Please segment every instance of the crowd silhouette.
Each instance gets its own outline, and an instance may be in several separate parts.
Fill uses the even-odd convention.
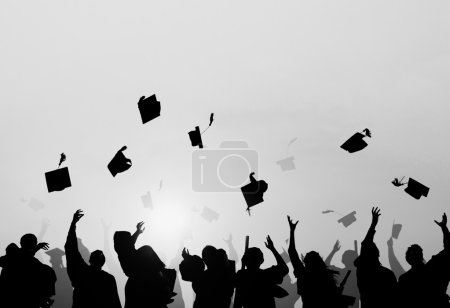
[[[168,269],[150,245],[135,248],[136,241],[145,229],[143,222],[138,223],[133,234],[127,231],[115,231],[113,238],[117,258],[111,253],[108,242],[109,227],[103,223],[106,259],[102,250],[96,250],[82,258],[88,251],[77,237],[76,228],[84,214],[80,209],[74,213],[63,250],[56,248],[49,250],[49,244],[42,242],[33,234],[25,234],[20,240],[20,247],[14,243],[8,244],[4,256],[0,256],[0,307],[38,308],[59,307],[87,308],[94,307],[122,308],[115,277],[101,268],[106,264],[115,275],[123,274],[128,278],[124,288],[126,308],[146,307],[165,308],[169,307],[184,308],[179,278],[191,283],[195,293],[194,308],[275,308],[293,308],[300,297],[304,308],[337,308],[360,307],[364,308],[419,307],[448,308],[450,304],[447,290],[450,280],[450,235],[445,212],[435,224],[440,228],[443,238],[443,249],[426,262],[421,247],[416,243],[408,247],[405,258],[411,269],[404,270],[394,252],[394,241],[392,237],[387,241],[390,270],[379,262],[380,253],[374,239],[381,212],[376,206],[371,211],[372,219],[371,224],[361,244],[360,254],[356,240],[353,248],[342,253],[342,268],[331,264],[333,257],[341,248],[340,242],[336,241],[329,255],[324,259],[315,251],[308,252],[300,257],[296,247],[295,233],[299,222],[287,217],[290,237],[287,257],[280,255],[269,235],[265,244],[277,263],[269,268],[261,268],[264,261],[263,251],[257,247],[247,247],[241,259],[241,268],[236,272],[236,262],[238,258],[231,234],[225,241],[231,260],[225,250],[208,245],[203,248],[201,256],[193,255],[184,246],[184,238],[179,242],[177,255]],[[47,250],[52,267],[43,264],[37,257],[40,250]],[[291,282],[287,261],[291,263],[296,282]],[[39,238],[43,239],[49,222],[43,222]],[[61,259],[66,256],[66,267]],[[177,266],[181,276],[177,275]]]

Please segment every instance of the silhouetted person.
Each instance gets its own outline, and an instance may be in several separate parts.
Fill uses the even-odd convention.
[[[180,265],[180,270],[183,280],[192,282],[192,287],[196,295],[193,307],[198,308],[216,307],[219,308],[229,308],[234,290],[235,266],[235,262],[228,259],[226,252],[222,249],[217,249],[212,246],[206,246],[202,251],[202,258],[190,255],[188,249],[183,249],[182,255],[183,259]],[[207,268],[205,271],[205,264]]]
[[[136,231],[132,236],[130,232],[124,231],[117,231],[114,235],[114,248],[117,253],[123,271],[128,278],[125,288],[125,308],[151,307],[154,308],[164,308],[173,301],[172,297],[176,295],[173,291],[176,274],[174,270],[166,269],[164,264],[153,249],[147,245],[143,246],[138,249],[135,248],[135,244],[138,237],[145,229],[142,222],[137,224]]]
[[[400,296],[400,302],[403,307],[428,307],[439,308],[450,307],[449,299],[446,293],[450,278],[450,234],[447,225],[447,218],[444,212],[441,222],[435,221],[442,231],[444,240],[444,249],[425,263],[422,249],[419,245],[415,244],[408,248],[406,254],[406,260],[411,265],[411,269],[404,274],[400,276],[399,282]]]
[[[339,251],[341,247],[338,240],[334,246],[328,257],[326,258],[325,263],[331,269],[339,273],[339,280],[342,281],[349,270],[351,271],[342,293],[342,294],[356,298],[355,299],[355,303],[350,307],[355,308],[359,308],[359,300],[360,298],[357,284],[356,271],[354,264],[355,259],[359,256],[356,250],[346,250],[342,255],[341,262],[344,264],[345,268],[340,268],[336,266],[330,265],[331,261],[335,254]]]
[[[372,223],[364,239],[361,244],[361,251],[360,255],[355,261],[355,265],[357,269],[357,281],[361,298],[361,306],[364,308],[396,307],[396,301],[397,281],[394,273],[390,270],[382,266],[379,260],[379,251],[374,241],[375,230],[380,214],[379,208],[372,208]]]
[[[107,307],[116,308],[121,308],[120,300],[118,295],[116,282],[114,276],[102,270],[102,267],[105,263],[105,258],[101,250],[97,250],[91,253],[89,261],[90,266],[84,261],[79,251],[76,233],[76,224],[84,215],[81,210],[77,210],[73,216],[65,245],[65,249],[67,264],[67,271],[73,287],[73,308]]]
[[[50,256],[50,263],[56,275],[57,280],[55,286],[55,293],[54,302],[51,308],[67,308],[72,306],[72,301],[73,291],[71,283],[68,275],[67,270],[63,263],[63,257],[65,254],[64,250],[57,248],[45,252]]]
[[[287,292],[278,285],[282,283],[283,277],[287,275],[289,270],[284,260],[275,248],[270,236],[267,236],[266,246],[273,254],[277,262],[275,266],[265,269],[260,268],[264,261],[264,255],[259,248],[253,247],[248,248],[242,259],[242,264],[246,267],[238,271],[236,279],[236,293],[234,303],[234,308],[272,308],[276,307],[275,301],[275,297],[279,298],[287,296]]]
[[[393,244],[393,239],[392,237],[387,241],[388,251],[388,258],[391,270],[392,270],[395,275],[398,280],[400,276],[406,272],[398,260],[395,254]]]
[[[110,226],[108,225],[102,220],[102,225],[104,233],[103,240],[104,244],[103,249],[106,259],[105,263],[109,270],[112,275],[116,278],[116,282],[118,286],[119,297],[124,304],[124,297],[125,279],[124,274],[116,258],[113,254],[110,245],[110,239],[112,239],[110,236]]]
[[[304,308],[309,308],[313,307],[322,308],[340,307],[337,304],[339,300],[339,291],[337,286],[335,276],[339,273],[329,269],[318,253],[314,251],[308,252],[305,256],[303,260],[300,260],[295,244],[295,229],[298,223],[298,221],[294,223],[288,215],[288,221],[290,229],[290,243],[288,251],[294,270],[294,274],[297,279],[297,290],[302,298]]]
[[[15,244],[10,244],[7,248],[7,254],[0,258],[0,264],[3,268],[1,282],[1,284],[7,288],[2,290],[1,299],[1,307],[8,307],[35,308],[48,307],[54,302],[52,298],[55,293],[55,287],[56,277],[54,271],[48,266],[43,264],[34,257],[37,251],[41,249],[48,250],[48,243],[38,243],[36,236],[32,234],[25,234],[20,241],[21,248],[19,250]]]

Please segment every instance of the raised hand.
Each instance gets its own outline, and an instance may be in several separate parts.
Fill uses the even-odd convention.
[[[387,242],[388,247],[392,247],[393,245],[393,239],[391,236]]]
[[[273,243],[270,237],[271,236],[267,236],[265,246],[270,250],[274,250],[275,248]]]
[[[380,214],[381,215],[380,213],[380,209],[377,207],[373,207],[372,210],[372,223],[376,225],[378,222]]]
[[[183,248],[182,253],[182,255],[183,259],[184,259],[189,256],[190,256],[190,255],[189,251],[185,248]]]
[[[81,209],[80,209],[76,211],[73,216],[73,223],[77,223],[84,215],[84,214]]]
[[[337,240],[334,245],[333,250],[335,252],[339,251],[341,248],[341,246],[339,240]]]
[[[289,225],[291,231],[294,231],[295,230],[297,225],[299,221],[298,221],[294,223],[293,224],[293,220],[290,218],[289,214],[287,217]]]
[[[41,250],[39,249],[48,250],[49,248],[49,244],[45,242],[41,242],[43,243],[38,243],[36,247],[36,250]]]
[[[447,217],[445,212],[442,216],[442,220],[443,221],[439,222],[435,220],[435,223],[442,228],[446,227],[447,223]]]
[[[145,227],[143,227],[144,223],[142,220],[141,222],[140,222],[136,225],[136,229],[138,233],[138,234],[142,234],[145,230]]]

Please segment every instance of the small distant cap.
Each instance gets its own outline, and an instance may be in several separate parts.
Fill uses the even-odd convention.
[[[429,192],[430,188],[429,188],[417,181],[411,178],[410,178],[408,182],[407,188],[405,188],[405,192],[406,192],[411,196],[416,199],[420,199],[422,195],[423,196],[427,197],[427,196]]]
[[[206,220],[209,222],[211,222],[219,219],[219,214],[213,210],[208,207],[205,206],[202,211],[201,216]]]
[[[48,255],[49,255],[51,259],[61,259],[65,254],[65,252],[59,248],[56,248],[49,250],[44,253]]]
[[[28,203],[28,207],[36,211],[43,209],[46,206],[42,202],[33,197],[32,197]]]
[[[157,101],[155,93],[149,97],[145,98],[145,96],[141,97],[138,103],[138,106],[143,124],[144,124],[160,116],[161,110],[161,105],[159,101]]]
[[[356,216],[355,218],[356,212],[357,211],[354,211],[349,214],[343,217],[338,220],[338,223],[341,223],[345,226],[343,227],[347,227],[349,226],[356,221]]]
[[[392,236],[394,239],[398,239],[400,232],[402,228],[402,224],[393,224],[392,231]]]
[[[152,198],[150,191],[148,191],[145,195],[141,196],[141,199],[143,203],[145,208],[148,208],[153,209],[153,205]]]
[[[192,146],[194,147],[198,146],[199,148],[203,148],[203,145],[200,130],[198,125],[197,127],[196,125],[195,130],[191,131],[188,133],[191,143]]]
[[[295,170],[295,165],[294,161],[295,157],[294,156],[290,156],[290,157],[285,158],[276,162],[281,168],[282,171],[286,171]]]
[[[341,148],[349,152],[349,153],[353,153],[359,151],[363,149],[367,146],[367,143],[362,139],[367,136],[361,133],[357,132],[344,143],[341,146]]]
[[[128,148],[125,146],[118,151],[110,162],[107,167],[113,176],[114,178],[118,172],[119,173],[126,171],[132,166],[132,163],[130,159],[126,158],[124,154],[122,152]]]
[[[45,173],[45,175],[48,191],[49,193],[55,191],[61,191],[65,189],[66,188],[71,187],[71,184],[69,172],[67,167],[62,168],[58,169]]]

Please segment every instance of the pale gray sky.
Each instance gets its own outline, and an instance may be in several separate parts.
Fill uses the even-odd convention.
[[[207,223],[197,216],[193,217],[194,240],[187,243],[192,252],[198,252],[207,243],[224,246],[223,239],[232,231],[238,253],[243,251],[244,235],[250,235],[252,244],[262,247],[265,236],[270,233],[278,248],[289,234],[285,214],[299,219],[298,248],[303,252],[314,249],[326,256],[337,238],[345,249],[352,247],[354,238],[361,241],[370,222],[370,207],[381,206],[382,212],[376,240],[381,249],[383,262],[387,265],[386,244],[394,220],[405,225],[395,248],[404,266],[404,251],[413,241],[422,245],[427,259],[442,248],[441,232],[433,223],[447,208],[450,164],[448,159],[450,78],[450,3],[446,1],[329,1],[115,1],[19,1],[5,0],[0,8],[0,71],[1,157],[2,213],[0,217],[0,250],[27,232],[38,233],[41,219],[49,218],[50,226],[45,240],[53,247],[62,247],[73,212],[81,207],[86,213],[77,230],[90,250],[103,247],[101,218],[111,224],[112,230],[133,229],[137,221],[147,221],[146,235],[139,244],[150,243],[170,259],[175,249],[167,239],[176,238],[176,231],[169,235],[168,207],[183,208],[173,217],[178,224],[189,221],[188,209],[207,205],[221,214],[219,222]],[[270,183],[264,203],[256,207],[248,218],[241,194],[194,193],[191,189],[191,148],[187,134],[196,125],[207,126],[210,112],[215,112],[216,121],[203,137],[208,149],[214,149],[224,140],[245,140],[259,155],[260,169],[256,175]],[[44,173],[57,167],[60,152],[66,153],[73,186],[61,192],[47,193]],[[431,188],[429,196],[418,201],[391,185],[392,178],[404,176],[415,178]],[[137,106],[139,96],[157,94],[162,106],[161,117],[145,125],[141,124]],[[348,137],[367,126],[374,133],[368,147],[361,152],[350,154],[338,148]],[[131,169],[113,179],[105,166],[122,145],[129,146],[125,154],[134,161]],[[345,213],[356,210],[358,221],[347,229],[336,223],[337,216],[320,214],[326,208]],[[274,162],[290,154],[296,157],[297,171],[283,174]],[[152,212],[143,208],[139,197],[152,189],[158,211]],[[42,211],[34,212],[20,199],[36,197],[47,206]],[[294,136],[299,140],[287,151],[287,144]],[[164,180],[163,191],[157,193],[160,179]]]

